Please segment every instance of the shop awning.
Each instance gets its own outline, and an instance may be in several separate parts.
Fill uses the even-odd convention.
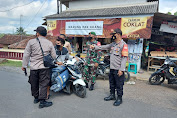
[[[177,16],[165,14],[163,13],[155,13],[154,15],[154,19],[153,24],[154,26],[159,28],[161,26],[162,22],[166,21],[164,22],[170,22],[177,23]]]

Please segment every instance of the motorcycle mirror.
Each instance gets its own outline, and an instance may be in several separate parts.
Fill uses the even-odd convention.
[[[76,56],[80,58],[80,53],[77,53]]]

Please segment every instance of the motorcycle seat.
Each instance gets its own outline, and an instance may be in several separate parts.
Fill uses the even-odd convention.
[[[52,69],[52,72],[55,72],[62,73],[65,69],[66,71],[66,67],[62,65],[63,66],[59,66],[57,67]]]

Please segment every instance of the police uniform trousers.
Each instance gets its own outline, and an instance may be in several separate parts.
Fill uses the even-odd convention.
[[[34,98],[42,99],[46,99],[47,97],[47,88],[49,85],[49,84],[51,77],[51,70],[49,69],[40,69],[36,70],[30,70],[30,73],[29,82],[31,85],[31,90],[32,96],[36,97]]]
[[[115,94],[115,90],[117,90],[117,95],[119,96],[123,96],[123,88],[125,76],[124,75],[124,71],[123,74],[120,76],[118,76],[118,70],[110,69],[109,79],[110,87],[110,92],[111,94]]]

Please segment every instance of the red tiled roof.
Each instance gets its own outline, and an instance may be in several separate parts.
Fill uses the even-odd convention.
[[[10,45],[11,44],[21,41],[21,36],[19,35],[15,35],[8,34],[4,35],[4,36],[0,38],[0,44]],[[33,36],[22,36],[22,40],[25,39],[30,38]]]
[[[25,49],[25,48],[27,44],[30,39],[34,39],[36,37],[34,36],[30,36],[32,37],[28,37],[28,38],[23,40],[19,42],[17,42],[8,46],[9,48],[14,49]],[[46,38],[49,40],[54,44],[55,44],[55,41],[57,37],[55,36],[47,36]]]
[[[3,48],[3,46],[4,45],[0,44],[0,48]]]

